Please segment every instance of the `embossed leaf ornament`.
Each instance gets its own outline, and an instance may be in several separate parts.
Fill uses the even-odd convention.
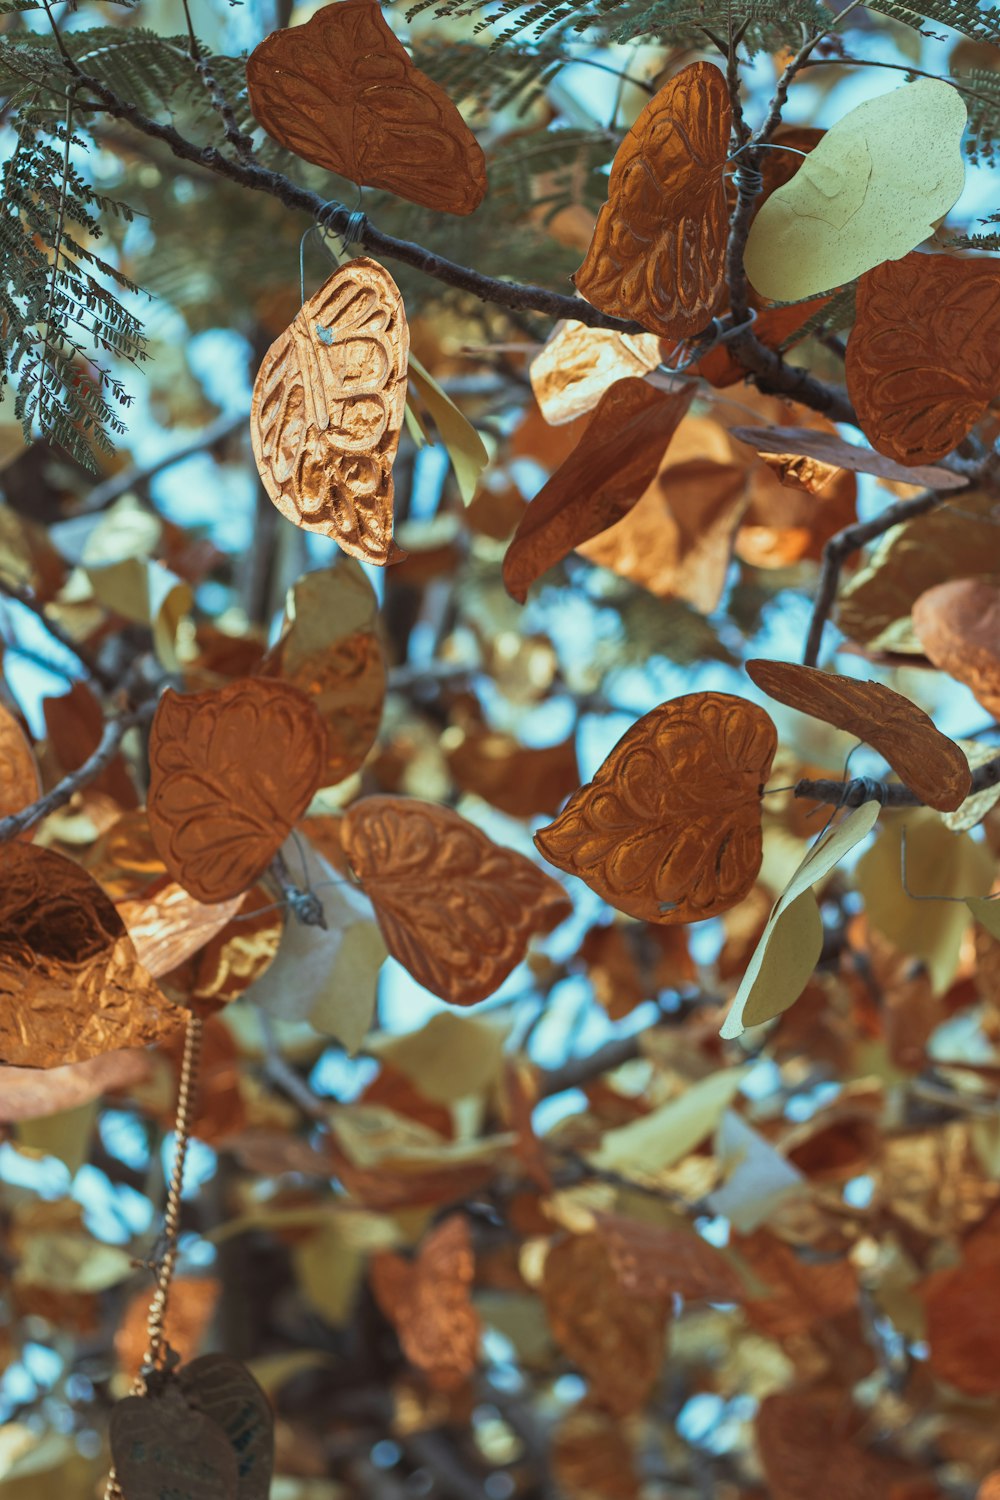
[[[461,1005],[474,1004],[492,994],[524,956],[531,935],[549,931],[571,913],[571,904],[561,886],[522,855],[497,845],[473,825],[449,809],[415,799],[373,795],[350,806],[342,822],[343,847],[355,875],[372,904],[390,953],[423,985],[444,1000]]]
[[[274,1418],[267,1396],[250,1371],[243,1364],[223,1354],[208,1354],[181,1367],[177,1377],[180,1388],[189,1406],[209,1419],[226,1437],[236,1457],[237,1465],[236,1500],[269,1500],[274,1462]]]
[[[262,483],[279,512],[300,528],[334,538],[345,551],[362,561],[383,565],[392,558],[393,490],[392,469],[405,412],[409,334],[401,296],[390,274],[376,262],[360,257],[341,266],[309,300],[264,357],[254,385],[251,412],[251,440]]]
[[[970,790],[971,772],[963,750],[936,728],[929,716],[909,700],[879,683],[862,681],[800,665],[753,659],[746,664],[748,675],[769,697],[854,735],[876,749],[923,802],[939,811],[953,811],[964,801]]]
[[[1000,580],[997,576],[953,578],[923,592],[912,607],[912,623],[923,649],[934,665],[968,686],[985,709],[994,716],[1000,712]]]
[[[856,320],[849,339],[845,366],[848,391],[864,433],[875,449],[905,465],[926,464],[941,458],[962,442],[1000,389],[1000,267],[993,260],[913,253],[878,266],[862,277],[858,288]]]
[[[51,1068],[125,1048],[142,1046],[167,1037],[184,1019],[167,1001],[139,960],[131,938],[109,897],[86,871],[56,852],[28,844],[8,843],[0,848],[0,1062],[23,1067]]]
[[[262,874],[321,784],[326,760],[326,736],[322,720],[308,697],[290,684],[274,679],[242,679],[220,690],[188,695],[167,691],[158,704],[150,734],[149,825],[156,848],[170,875],[202,903],[222,902],[247,889]]]
[[[710,63],[696,62],[683,69],[645,106],[617,152],[609,178],[608,200],[601,210],[587,257],[573,280],[584,297],[601,311],[641,322],[646,329],[666,338],[683,339],[702,331],[718,308],[723,296],[728,214],[724,170],[729,148],[731,110],[724,74]]]
[[[476,1366],[480,1331],[479,1319],[470,1300],[475,1264],[468,1222],[460,1213],[445,1218],[424,1240],[415,1263],[389,1251],[375,1255],[371,1264],[371,1288],[383,1314],[394,1324],[408,1360],[426,1373],[431,1384],[441,1390],[453,1390],[462,1385]]]
[[[478,207],[487,189],[485,160],[478,142],[445,92],[416,67],[384,19],[377,0],[340,0],[319,10],[305,25],[273,32],[252,53],[246,66],[251,111],[272,137],[301,157],[360,185],[384,189],[434,210],[466,215]]]
[[[743,899],[754,885],[762,855],[760,799],[777,746],[776,729],[767,714],[755,705],[729,694],[709,692],[684,695],[651,711],[628,730],[595,774],[571,799],[557,819],[535,835],[535,843],[548,861],[581,878],[609,903],[639,919],[663,923],[689,922],[717,915]]]

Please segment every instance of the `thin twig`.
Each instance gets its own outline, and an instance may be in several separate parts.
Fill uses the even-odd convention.
[[[253,139],[240,128],[232,107],[217,81],[211,67],[202,50],[194,29],[188,0],[182,0],[189,40],[189,49],[191,58],[213,107],[222,119],[226,138],[233,147],[239,159],[245,162],[252,161],[254,154]]]
[[[927,804],[904,783],[874,781],[870,778],[862,777],[843,781],[828,779],[802,779],[794,786],[793,797],[842,808],[854,808],[877,797],[883,806],[890,808],[919,807]],[[981,765],[972,772],[969,797],[1000,784],[1000,754],[996,758]]]
[[[8,842],[71,800],[75,793],[94,780],[110,763],[119,749],[128,730],[149,720],[155,711],[155,702],[148,702],[133,710],[107,721],[99,745],[82,765],[66,776],[38,800],[17,813],[0,820],[0,843]]]
[[[148,482],[166,470],[204,451],[212,448],[246,426],[248,415],[245,409],[233,414],[224,414],[204,428],[188,441],[146,465],[136,466],[114,475],[94,486],[84,498],[80,511],[88,515],[105,509],[124,494],[134,489],[143,489]]]
[[[77,641],[55,620],[48,615],[44,606],[32,589],[0,576],[0,594],[18,603],[33,613],[41,622],[49,635],[77,659],[90,677],[106,690],[112,691],[119,685],[117,677],[102,667],[93,652]]]
[[[946,502],[948,496],[934,491],[925,491],[918,496],[892,504],[872,520],[847,527],[827,540],[823,548],[819,583],[813,607],[803,658],[804,665],[815,666],[818,662],[824,630],[834,607],[841,571],[845,560],[863,546],[897,525],[926,513]]]

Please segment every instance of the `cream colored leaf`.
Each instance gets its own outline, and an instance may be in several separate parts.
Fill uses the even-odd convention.
[[[439,384],[410,350],[409,356],[409,378],[429,410],[441,439],[447,449],[463,501],[469,505],[477,489],[480,476],[489,462],[489,454],[479,434]]]
[[[497,1078],[501,1066],[506,1029],[487,1019],[449,1011],[436,1014],[419,1030],[401,1035],[381,1035],[373,1040],[370,1049],[376,1056],[406,1074],[426,1100],[449,1105],[460,1099],[480,1093]]]
[[[745,1074],[744,1068],[721,1070],[692,1085],[684,1094],[644,1116],[607,1132],[597,1150],[588,1154],[588,1159],[599,1169],[651,1176],[672,1166],[694,1149],[715,1127],[737,1094]]]

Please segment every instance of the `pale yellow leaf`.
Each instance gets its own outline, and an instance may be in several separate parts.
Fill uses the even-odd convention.
[[[726,1109],[735,1097],[746,1073],[743,1068],[721,1070],[692,1085],[685,1093],[641,1118],[606,1132],[598,1150],[588,1153],[588,1158],[598,1169],[653,1175],[674,1165],[691,1151],[714,1130]]]
[[[441,439],[447,448],[463,502],[469,505],[477,489],[479,478],[489,461],[489,454],[481,438],[472,425],[411,351],[409,355],[409,377],[429,410]]]
[[[479,1093],[495,1081],[501,1068],[502,1051],[507,1029],[493,1021],[448,1010],[433,1016],[420,1030],[400,1035],[380,1035],[372,1041],[371,1052],[403,1072],[427,1100],[445,1105]]]

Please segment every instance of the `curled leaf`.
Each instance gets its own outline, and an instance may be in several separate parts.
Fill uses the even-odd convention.
[[[149,825],[156,848],[171,876],[198,900],[207,903],[223,902],[249,888],[265,870],[321,783],[326,756],[325,728],[310,700],[295,687],[274,679],[242,679],[220,690],[184,696],[168,690],[160,700],[150,733]]]
[[[274,139],[305,159],[360,185],[384,189],[437,211],[468,215],[479,205],[486,191],[485,159],[478,142],[445,92],[415,65],[383,17],[377,0],[340,0],[317,11],[306,24],[273,32],[254,50],[247,62],[247,83],[252,113]]]
[[[667,394],[636,378],[621,380],[605,392],[577,447],[531,501],[506,552],[503,568],[504,583],[510,595],[523,604],[530,585],[582,543],[613,526],[634,506],[656,475],[665,450],[692,400],[693,388]]]
[[[346,263],[305,303],[288,329],[270,346],[255,380],[251,411],[251,433],[254,455],[263,485],[279,512],[302,529],[333,537],[344,550],[362,560],[383,566],[392,557],[393,491],[392,469],[405,409],[409,336],[401,296],[391,276],[376,262],[361,257]]]
[[[601,311],[637,321],[664,338],[683,339],[702,331],[718,308],[723,297],[728,214],[723,172],[729,148],[731,108],[724,75],[712,63],[696,62],[684,68],[646,104],[617,152],[609,177],[608,200],[601,210],[587,257],[574,279],[578,290]]]
[[[811,667],[758,659],[747,663],[748,676],[770,697],[856,736],[877,750],[924,803],[940,811],[954,811],[970,792],[971,773],[963,750],[939,731],[927,714],[901,695],[875,681],[864,682]]]
[[[761,207],[751,227],[744,256],[747,275],[760,295],[785,303],[813,296],[847,283],[882,262],[899,259],[925,239],[960,196],[966,177],[960,147],[968,111],[960,93],[948,83],[932,79],[917,81],[860,104],[839,120],[814,147],[791,180],[774,192]]]
[[[720,914],[749,894],[760,867],[762,850],[760,800],[776,748],[776,732],[768,715],[756,705],[727,694],[708,692],[681,696],[643,716],[621,739],[590,782],[580,789],[555,821],[535,834],[535,843],[548,861],[579,877],[613,905],[642,920],[667,923],[688,922]]]
[[[985,709],[995,716],[1000,713],[1000,640],[997,633],[1000,622],[1000,579],[993,577],[956,578],[921,593],[913,606],[912,623],[921,645],[933,664],[968,686]]]
[[[8,843],[0,852],[0,1061],[22,1067],[51,1068],[130,1047],[139,1047],[168,1036],[181,1022],[183,1014],[171,1007],[143,966],[111,900],[82,868],[55,852],[27,844]]]
[[[903,465],[885,456],[846,442],[833,434],[811,429],[777,427],[767,428],[733,427],[730,434],[735,438],[751,445],[763,453],[805,455],[826,463],[858,473],[869,473],[886,480],[926,487],[942,491],[960,489],[968,486],[968,480],[962,475],[934,467]]]
[[[404,1352],[411,1363],[425,1372],[431,1384],[441,1390],[453,1390],[463,1385],[476,1366],[480,1328],[470,1297],[475,1265],[468,1223],[464,1216],[456,1213],[443,1220],[423,1241],[417,1260],[412,1263],[389,1251],[374,1255],[371,1266],[371,1287],[381,1310],[397,1329]]]
[[[454,811],[416,799],[374,795],[351,805],[343,819],[343,846],[354,873],[373,906],[390,953],[424,986],[446,1001],[462,1005],[474,1004],[492,994],[524,956],[531,935],[549,931],[571,913],[571,904],[559,884],[522,855],[498,845]]]
[[[1000,389],[1000,267],[993,260],[913,253],[875,267],[860,279],[857,297],[857,313],[848,344],[845,369],[848,392],[864,432],[874,448],[906,466],[931,463],[947,454],[966,437]]]

